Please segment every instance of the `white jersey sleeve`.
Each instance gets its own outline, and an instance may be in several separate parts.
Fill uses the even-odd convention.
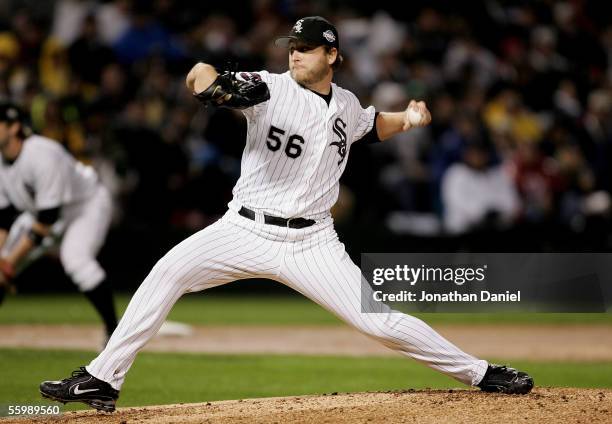
[[[356,118],[354,121],[354,126],[351,139],[351,144],[359,140],[372,130],[376,113],[374,106],[370,106],[364,109],[357,98],[351,92],[350,97],[350,105],[351,113],[355,114]]]
[[[0,187],[0,209],[3,209],[8,207],[12,204],[11,203],[7,195],[2,187]]]
[[[48,157],[41,160],[36,161],[36,167],[32,170],[36,192],[35,201],[35,207],[37,211],[59,207],[64,203],[66,195],[66,191],[70,186],[68,171],[65,162],[60,160],[55,161]]]
[[[260,80],[264,82],[268,85],[268,89],[272,90],[271,89],[270,85],[273,84],[273,75],[266,71],[250,72],[242,71],[235,74],[236,79],[244,81],[256,81]],[[268,107],[269,100],[258,104],[242,110],[243,113],[248,120],[252,120]]]

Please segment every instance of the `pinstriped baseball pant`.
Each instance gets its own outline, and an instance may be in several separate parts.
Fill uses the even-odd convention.
[[[488,363],[467,354],[448,341],[419,319],[390,309],[383,305],[376,313],[363,313],[361,305],[362,286],[360,269],[352,262],[334,231],[332,218],[327,218],[308,228],[292,229],[257,223],[229,210],[219,221],[191,236],[173,248],[156,264],[132,298],[117,328],[103,351],[85,368],[94,376],[111,384],[115,389],[120,390],[126,375],[138,352],[157,332],[174,304],[185,293],[196,292],[237,280],[256,277],[276,280],[303,294],[360,331],[397,351],[468,385],[475,385],[483,378]]]

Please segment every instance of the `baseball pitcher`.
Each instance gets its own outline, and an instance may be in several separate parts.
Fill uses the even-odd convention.
[[[65,380],[43,382],[39,388],[43,396],[63,402],[80,401],[100,410],[113,411],[124,379],[138,352],[157,332],[173,305],[184,293],[200,291],[236,280],[257,277],[275,280],[300,292],[360,331],[401,353],[462,382],[485,390],[509,393],[528,393],[534,382],[527,374],[508,367],[493,365],[464,352],[441,336],[420,319],[385,308],[373,313],[361,313],[361,272],[348,256],[334,229],[330,209],[338,197],[339,179],[345,167],[353,143],[379,142],[403,131],[430,124],[431,116],[424,102],[411,101],[406,110],[398,113],[377,112],[373,107],[362,108],[355,95],[331,82],[334,71],[341,63],[338,32],[332,24],[320,17],[307,17],[297,21],[289,35],[277,39],[276,45],[288,49],[289,72],[274,74],[265,71],[218,74],[211,65],[197,63],[187,76],[186,83],[197,99],[205,104],[242,110],[248,124],[247,138],[241,162],[241,175],[234,188],[228,211],[219,221],[184,240],[160,259],[134,295],[120,323],[103,352],[88,365],[77,370]]]

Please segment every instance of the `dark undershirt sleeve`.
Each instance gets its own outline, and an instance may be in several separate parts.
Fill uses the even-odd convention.
[[[47,225],[51,225],[55,223],[59,218],[61,207],[57,207],[38,211],[37,216],[37,220],[42,224]]]
[[[18,213],[17,209],[14,206],[10,205],[6,207],[1,209],[0,210],[0,229],[9,230],[15,219]]]
[[[360,144],[373,144],[381,142],[380,137],[379,139],[376,127],[377,118],[379,114],[379,112],[375,112],[374,121],[374,123],[371,130],[367,133],[362,138],[357,141]]]

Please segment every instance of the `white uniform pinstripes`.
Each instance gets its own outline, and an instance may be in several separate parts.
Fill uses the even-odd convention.
[[[332,83],[332,98],[329,107],[323,98],[297,84],[288,73],[274,75],[264,71],[257,74],[267,83],[270,90],[271,100],[244,111],[248,121],[247,140],[241,163],[241,175],[233,191],[234,198],[228,207],[237,211],[242,206],[271,215],[286,217],[301,217],[315,219],[327,216],[338,196],[338,181],[345,168],[351,144],[362,137],[372,128],[375,111],[373,107],[362,109],[356,97],[350,92]],[[301,154],[294,158],[282,153],[292,134],[304,138],[303,144],[296,142],[302,150]],[[280,136],[282,146],[275,152],[268,147],[270,129],[272,126],[285,132]],[[329,146],[331,141],[342,144]],[[338,154],[341,148],[345,150],[343,155]]]
[[[58,143],[50,139],[35,135],[24,140],[22,151],[13,164],[0,163],[0,209],[12,205],[22,213],[12,225],[7,239],[2,249],[2,255],[7,255],[22,235],[28,232],[37,213],[42,210],[61,207],[60,219],[52,228],[55,237],[63,235],[60,247],[60,259],[66,272],[81,291],[90,291],[105,279],[105,272],[95,258],[106,236],[112,215],[112,201],[109,193],[99,182],[94,169],[78,162]]]
[[[465,353],[442,337],[421,320],[383,307],[376,313],[361,313],[361,272],[350,259],[335,232],[329,209],[337,199],[338,180],[346,164],[350,144],[365,135],[373,126],[374,108],[362,109],[352,94],[334,85],[329,109],[323,99],[295,83],[288,74],[274,75],[262,72],[261,76],[270,86],[271,100],[244,111],[249,123],[248,138],[242,160],[242,174],[234,190],[234,198],[229,205],[230,210],[217,222],[193,235],[170,250],[155,266],[135,294],[117,328],[104,350],[86,368],[91,374],[119,390],[137,353],[158,330],[175,302],[185,293],[198,291],[236,280],[256,277],[273,279],[298,291],[362,332],[382,342],[387,346],[467,384],[477,384],[486,371],[487,363]],[[317,220],[315,225],[301,229],[283,228],[263,223],[262,213],[285,217],[303,217]],[[297,149],[285,151],[289,138],[293,133],[303,138],[300,155],[295,155]],[[242,217],[237,212],[242,205],[256,211],[256,222]]]

